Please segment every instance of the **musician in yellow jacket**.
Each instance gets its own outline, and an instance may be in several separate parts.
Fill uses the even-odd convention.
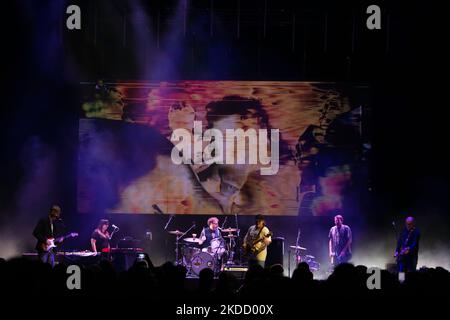
[[[252,260],[254,261],[263,267],[265,267],[265,262],[267,255],[267,246],[272,242],[271,238],[272,234],[269,230],[265,224],[265,220],[263,215],[259,214],[255,216],[255,225],[253,225],[249,228],[245,237],[243,243],[244,250],[249,258],[250,262]]]

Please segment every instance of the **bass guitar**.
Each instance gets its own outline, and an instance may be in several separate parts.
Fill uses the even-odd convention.
[[[273,234],[274,233],[270,232],[263,237],[252,242],[253,243],[248,243],[246,244],[248,245],[244,246],[243,251],[244,256],[254,256],[258,254],[260,252],[265,249],[266,246],[265,245],[259,246],[260,243],[264,241],[264,239],[272,236]]]

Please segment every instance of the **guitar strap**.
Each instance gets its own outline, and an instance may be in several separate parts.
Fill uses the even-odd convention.
[[[405,248],[414,229],[413,227],[409,232],[408,235],[405,240],[402,248],[400,249],[403,250]]]
[[[254,246],[260,239],[259,237],[261,233],[265,226],[265,224],[260,230],[257,236],[256,235],[256,239],[253,241],[252,246]]]

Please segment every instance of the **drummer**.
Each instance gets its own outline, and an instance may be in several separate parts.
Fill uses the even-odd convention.
[[[207,248],[211,246],[211,242],[212,240],[217,238],[221,238],[221,233],[218,228],[219,224],[219,219],[216,217],[210,217],[207,221],[207,223],[208,227],[203,228],[202,232],[201,232],[199,240],[199,244],[202,249]]]

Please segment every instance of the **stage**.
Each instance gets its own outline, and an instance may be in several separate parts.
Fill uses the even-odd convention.
[[[103,297],[108,300],[143,297],[153,301],[193,301],[199,304],[232,300],[238,305],[260,298],[262,306],[284,302],[302,315],[301,295],[323,302],[321,308],[348,314],[347,307],[359,298],[409,299],[448,291],[450,263],[450,184],[447,124],[445,66],[448,60],[443,35],[446,11],[435,4],[385,2],[373,3],[357,2],[272,0],[172,0],[168,1],[112,0],[37,1],[19,0],[2,6],[4,38],[0,152],[0,283],[9,296],[88,297],[91,305],[115,307],[97,302]],[[201,309],[187,309],[196,305],[179,304],[181,318]],[[338,296],[348,300],[343,304],[334,303]],[[274,309],[282,319],[282,307]],[[174,307],[169,315],[178,316]]]

